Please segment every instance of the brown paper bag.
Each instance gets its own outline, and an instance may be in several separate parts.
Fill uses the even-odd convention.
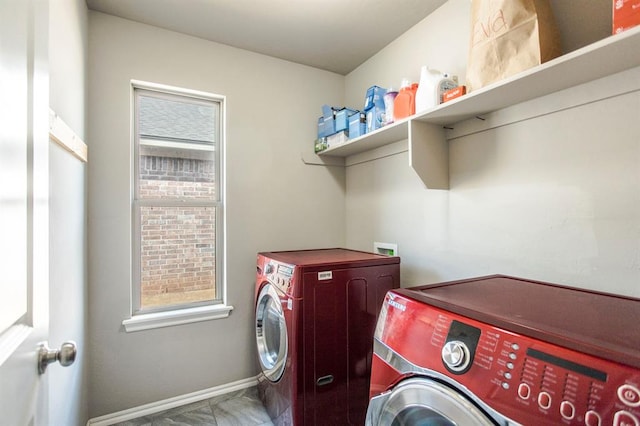
[[[471,19],[472,27],[466,79],[466,84],[469,90],[473,90],[510,76],[559,56],[561,52],[559,36],[551,8],[548,0],[472,0]]]

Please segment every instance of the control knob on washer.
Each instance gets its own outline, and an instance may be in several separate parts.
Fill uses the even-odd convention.
[[[455,372],[458,372],[466,369],[470,362],[470,354],[466,344],[460,341],[448,341],[443,347],[441,353],[442,359],[447,367]]]
[[[265,275],[268,275],[273,273],[275,269],[274,265],[271,263],[269,263],[265,265]]]

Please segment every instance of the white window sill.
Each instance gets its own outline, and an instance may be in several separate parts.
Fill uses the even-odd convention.
[[[182,309],[170,311],[136,315],[129,319],[125,319],[122,323],[126,332],[133,332],[150,329],[172,326],[203,321],[225,318],[229,316],[233,306],[220,305],[213,305]]]

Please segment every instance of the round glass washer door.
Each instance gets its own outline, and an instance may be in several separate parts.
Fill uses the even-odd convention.
[[[402,382],[389,392],[378,396],[371,400],[367,415],[367,426],[446,426],[467,425],[488,426],[496,424],[481,410],[462,395],[445,385],[427,378],[412,378]]]
[[[256,306],[256,338],[258,355],[261,368],[266,377],[273,382],[277,382],[283,375],[286,363],[288,347],[288,341],[286,323],[280,299],[277,290],[270,284],[265,284],[259,294]]]

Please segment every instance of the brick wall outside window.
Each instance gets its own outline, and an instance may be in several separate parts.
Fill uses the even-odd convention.
[[[211,207],[155,207],[147,206],[141,208],[141,278],[142,304],[145,305],[145,298],[168,293],[182,293],[200,291],[211,291],[211,299],[215,297],[215,209]],[[215,177],[214,162],[210,160],[183,158],[173,158],[149,155],[140,155],[139,198],[170,199],[186,197],[192,199],[215,199]]]

